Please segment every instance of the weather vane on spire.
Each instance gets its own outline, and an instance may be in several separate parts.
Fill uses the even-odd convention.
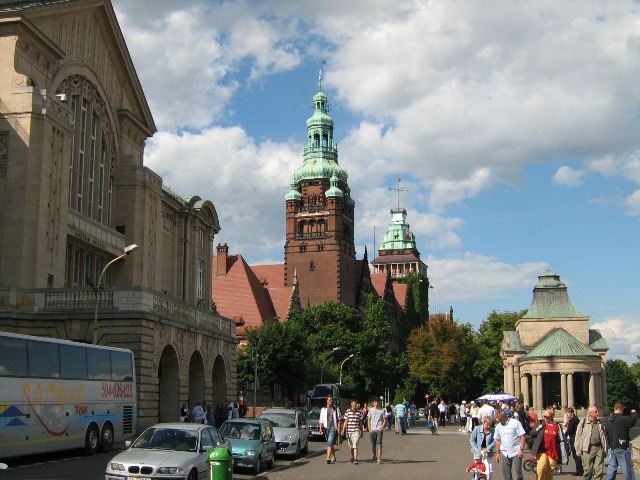
[[[402,181],[401,178],[398,178],[397,183],[397,187],[395,188],[390,188],[389,190],[396,192],[397,198],[397,208],[399,211],[400,207],[400,192],[406,192],[407,190],[399,185]]]
[[[322,81],[323,75],[322,66],[319,72],[318,85],[319,92],[320,91],[322,91]],[[326,60],[323,60],[322,63],[323,66],[326,65]]]

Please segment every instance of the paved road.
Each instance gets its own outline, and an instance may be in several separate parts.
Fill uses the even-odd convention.
[[[327,465],[323,442],[312,442],[309,455],[294,462],[277,462],[275,470],[264,472],[258,478],[236,473],[233,479],[261,478],[275,480],[303,479],[308,480],[320,479],[365,480],[387,480],[396,479],[409,480],[423,478],[438,480],[448,480],[471,479],[470,475],[465,472],[465,467],[472,463],[468,434],[458,432],[454,425],[439,429],[440,435],[434,437],[425,427],[423,422],[418,422],[418,426],[409,430],[405,436],[396,435],[391,431],[386,431],[383,440],[383,464],[369,463],[372,456],[367,434],[361,439],[360,460],[358,465],[349,463],[349,452],[347,443],[337,448],[337,464]],[[555,477],[560,480],[572,480],[576,477],[570,473],[575,472],[574,465],[563,466],[564,473]],[[525,480],[534,480],[536,475],[524,471]],[[501,480],[501,473],[497,471],[493,480]]]

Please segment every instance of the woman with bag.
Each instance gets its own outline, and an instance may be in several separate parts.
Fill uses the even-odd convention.
[[[474,458],[478,458],[478,454],[482,459],[486,467],[485,472],[487,480],[491,480],[493,469],[493,462],[495,443],[494,435],[495,431],[491,417],[486,417],[481,425],[475,427],[470,437],[471,451],[474,455]]]
[[[553,480],[556,465],[560,462],[564,464],[568,463],[568,459],[565,448],[565,442],[563,430],[559,424],[555,422],[554,417],[555,412],[553,408],[548,408],[543,415],[543,420],[539,421],[530,431],[529,436],[534,438],[531,455],[536,458],[537,464],[537,480]]]

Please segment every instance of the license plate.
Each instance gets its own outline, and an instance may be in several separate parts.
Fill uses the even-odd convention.
[[[125,480],[152,480],[151,477],[129,477],[125,476]]]

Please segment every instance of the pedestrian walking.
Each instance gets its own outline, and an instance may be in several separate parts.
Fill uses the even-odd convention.
[[[495,430],[493,426],[493,422],[488,418],[485,418],[482,424],[474,429],[470,437],[471,451],[474,455],[474,458],[482,458],[486,466],[485,472],[487,480],[491,480],[493,471],[493,462],[495,446]]]
[[[605,422],[605,427],[609,442],[610,452],[606,480],[615,480],[618,467],[622,469],[622,476],[624,480],[635,480],[634,472],[629,445],[630,445],[630,438],[629,431],[636,424],[638,416],[635,410],[631,410],[631,415],[624,415],[624,405],[620,403],[614,404],[614,413],[609,416]]]
[[[183,422],[187,422],[188,420],[189,412],[188,408],[187,403],[183,403],[181,408],[180,409],[180,421]]]
[[[388,402],[385,409],[386,411],[386,423],[387,429],[391,430],[392,427],[394,422],[394,414],[393,409],[389,403]]]
[[[326,406],[321,409],[319,421],[319,429],[320,433],[325,435],[327,448],[327,454],[326,463],[328,464],[335,463],[336,459],[334,446],[336,441],[338,429],[338,421],[341,415],[338,408],[334,404],[334,399],[332,394],[328,394],[326,400]]]
[[[460,417],[460,427],[458,431],[461,432],[465,430],[467,421],[467,413],[468,409],[467,408],[466,402],[464,399],[461,403],[459,411]]]
[[[608,451],[608,441],[605,428],[598,418],[599,410],[597,406],[590,406],[588,410],[588,417],[579,422],[576,432],[576,439],[575,443],[576,451],[576,455],[582,457],[583,475],[584,480],[600,480],[604,479],[604,461]]]
[[[531,455],[536,458],[537,466],[537,480],[552,480],[558,462],[568,463],[566,452],[564,448],[564,436],[562,428],[554,419],[554,408],[548,408],[543,414],[543,419],[530,431],[530,436],[534,438]]]
[[[569,407],[567,410],[569,414],[569,418],[566,424],[565,432],[567,445],[569,445],[571,449],[571,454],[574,460],[576,467],[576,476],[581,477],[583,476],[582,458],[576,454],[576,444],[575,446],[577,428],[580,421],[576,415],[573,408]]]
[[[523,480],[522,465],[522,461],[526,439],[526,435],[521,424],[518,420],[509,417],[505,411],[501,410],[497,415],[498,424],[497,422],[494,435],[496,440],[495,449],[496,461],[501,464],[503,480],[513,480],[515,475],[515,480]]]
[[[197,403],[194,407],[192,412],[193,422],[194,423],[200,424],[204,424],[206,419],[206,412],[204,407],[203,409],[203,404],[206,408],[206,405],[203,401],[202,405]]]
[[[399,402],[395,407],[395,414],[397,426],[397,433],[402,434],[402,435],[406,434],[406,418],[407,410],[403,402]]]
[[[358,464],[358,447],[359,441],[363,434],[363,426],[362,415],[360,411],[357,407],[357,403],[354,401],[351,402],[351,408],[346,411],[344,416],[345,420],[342,429],[342,435],[347,437],[350,447],[350,454],[351,452],[350,461],[351,463]]]
[[[438,404],[436,400],[434,400],[429,407],[428,420],[427,424],[431,431],[432,435],[438,435],[437,428],[438,428],[439,410]]]
[[[380,464],[382,460],[382,445],[383,433],[386,422],[386,411],[379,408],[379,399],[373,399],[372,406],[369,410],[368,415],[368,427],[370,434],[370,438],[373,456],[372,461]]]

